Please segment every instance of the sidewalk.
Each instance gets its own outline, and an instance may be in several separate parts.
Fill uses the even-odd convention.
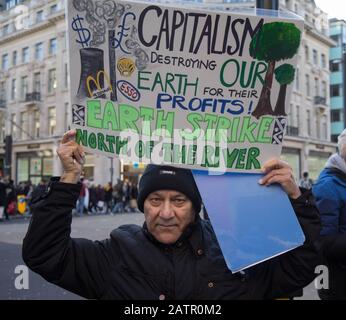
[[[0,218],[0,223],[4,223],[9,222],[12,220],[18,220],[23,219],[21,220],[26,220],[30,219],[31,216],[29,215],[25,215],[18,214],[14,215],[10,215],[9,217],[9,220],[6,220],[4,216],[1,220]]]

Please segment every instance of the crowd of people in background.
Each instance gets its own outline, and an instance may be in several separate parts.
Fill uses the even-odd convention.
[[[81,178],[82,187],[74,214],[80,216],[87,214],[109,214],[138,212],[137,203],[138,188],[136,183],[127,179],[123,181],[119,179],[115,185],[110,182],[105,186],[93,184],[91,181]],[[29,181],[25,182],[21,182],[16,186],[13,181],[8,178],[0,178],[0,221],[9,220],[9,216],[18,214],[18,194],[26,201],[25,212],[19,212],[22,214],[30,214],[30,205],[33,199],[37,198],[40,194],[44,193],[47,187],[48,181],[42,179],[39,184],[35,186]],[[299,186],[306,189],[311,189],[313,185],[313,180],[309,178],[309,172],[304,172],[299,182]]]
[[[91,181],[81,178],[82,187],[74,214],[80,216],[87,214],[109,214],[138,212],[137,203],[138,188],[136,183],[127,179],[123,181],[118,179],[116,184],[112,185],[110,181],[106,186],[92,184]],[[21,182],[16,186],[13,181],[8,178],[0,178],[0,221],[9,220],[9,217],[18,213],[18,200],[17,196],[20,195],[25,199],[26,205],[25,214],[30,214],[30,205],[33,199],[44,193],[47,187],[48,181],[42,179],[39,184],[35,186],[29,181],[25,182]],[[305,189],[312,189],[314,182],[309,176],[309,172],[304,172],[299,182],[299,186]]]
[[[76,208],[76,215],[82,215],[88,213],[100,213],[109,214],[138,212],[137,204],[138,188],[137,184],[126,179],[122,182],[119,178],[116,184],[112,185],[110,181],[106,186],[96,185],[91,184],[88,180],[81,179],[82,186]]]
[[[81,216],[84,214],[109,214],[138,212],[137,203],[138,188],[137,184],[127,179],[123,181],[119,179],[115,185],[110,182],[105,186],[93,184],[90,180],[81,179],[82,186],[74,215]],[[42,179],[39,184],[35,186],[29,181],[25,182],[21,182],[17,185],[14,184],[14,181],[7,178],[0,178],[0,221],[8,220],[13,216],[19,213],[22,214],[30,215],[30,206],[33,200],[45,192],[47,188],[48,181]],[[25,201],[25,212],[18,212],[18,201]],[[17,200],[20,195],[22,200]]]
[[[16,194],[17,194],[15,186],[13,181],[8,178],[0,178],[0,222],[4,219],[9,220],[9,215],[15,214],[16,212],[16,198],[17,200]]]

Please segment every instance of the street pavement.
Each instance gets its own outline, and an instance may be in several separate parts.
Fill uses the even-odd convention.
[[[16,290],[15,279],[19,276],[15,272],[16,267],[25,265],[21,256],[22,241],[26,233],[30,219],[24,218],[14,219],[8,222],[0,222],[0,300],[81,300],[82,298],[45,281],[41,276],[29,271],[29,289]],[[75,238],[87,238],[93,240],[101,240],[108,238],[110,231],[121,225],[128,224],[133,224],[142,225],[144,221],[143,214],[135,213],[128,213],[124,214],[117,214],[113,216],[107,215],[93,215],[73,218],[71,236]],[[304,289],[304,296],[298,299],[311,300],[317,300],[318,298],[313,284]]]
[[[22,242],[28,228],[29,219],[19,218],[21,219],[14,219],[8,222],[0,222],[0,300],[80,300],[82,298],[45,281],[41,276],[29,271],[29,289],[18,290],[15,286],[15,279],[20,275],[15,273],[16,266],[25,265],[21,257]],[[128,224],[133,224],[142,225],[144,221],[144,214],[132,213],[116,214],[115,216],[105,215],[95,215],[79,217],[74,217],[72,223],[72,231],[71,236],[75,238],[87,238],[91,240],[102,240],[108,238],[111,231],[121,225]]]

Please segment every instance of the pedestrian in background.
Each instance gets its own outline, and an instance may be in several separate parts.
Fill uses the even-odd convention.
[[[79,196],[77,203],[77,214],[81,216],[84,212],[84,202],[86,194],[86,190],[85,189],[86,187],[84,183],[84,178],[80,178],[81,188]]]
[[[88,210],[93,213],[97,213],[97,195],[95,185],[91,185],[89,189],[89,205]]]
[[[132,182],[131,181],[130,194],[130,206],[131,212],[139,212],[138,207],[137,201],[138,193],[138,188],[136,183]]]
[[[6,192],[6,186],[2,178],[0,178],[0,221],[2,221],[5,213],[6,201],[7,201]],[[6,220],[8,220],[8,215],[6,215]]]
[[[97,209],[98,212],[102,213],[104,212],[105,204],[105,192],[101,185],[98,185],[96,189],[96,193]]]
[[[313,188],[313,193],[316,199],[316,203],[321,215],[322,228],[321,235],[322,253],[329,270],[329,288],[319,290],[319,295],[322,300],[346,300],[346,128],[338,138],[338,146],[339,152],[331,156],[327,163],[325,168],[321,173],[317,182]]]
[[[313,184],[313,183],[312,179],[309,178],[309,174],[308,172],[304,172],[303,175],[302,179],[300,179],[299,183],[299,187],[309,190],[312,188]]]
[[[112,199],[113,189],[112,184],[110,181],[105,187],[105,198],[106,214],[111,213],[112,211]]]
[[[9,215],[15,215],[17,211],[16,208],[17,195],[15,186],[14,185],[14,181],[8,178],[8,182],[6,185],[6,195],[7,201],[6,199],[5,213],[6,219],[9,218]]]

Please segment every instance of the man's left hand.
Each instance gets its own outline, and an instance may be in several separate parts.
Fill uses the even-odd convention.
[[[288,195],[292,199],[296,199],[301,196],[301,192],[295,181],[292,169],[289,164],[279,159],[274,159],[267,162],[262,168],[262,172],[266,174],[258,183],[262,185],[267,186],[277,183],[281,185],[284,190]]]

